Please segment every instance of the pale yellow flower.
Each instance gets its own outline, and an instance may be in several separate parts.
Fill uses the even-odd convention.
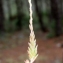
[[[36,59],[38,55],[37,52],[37,48],[35,36],[33,28],[33,21],[32,12],[33,14],[32,9],[32,5],[31,0],[28,0],[30,8],[29,7],[30,13],[30,20],[29,21],[30,25],[29,23],[30,33],[30,40],[28,41],[31,41],[27,44],[29,45],[28,49],[27,53],[28,51],[29,60],[26,60],[25,63],[33,63]]]

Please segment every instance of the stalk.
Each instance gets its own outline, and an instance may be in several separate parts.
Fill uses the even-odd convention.
[[[38,45],[36,45],[36,41],[34,32],[33,27],[33,20],[32,13],[33,15],[32,6],[31,0],[28,0],[29,4],[30,17],[29,23],[30,35],[29,39],[30,37],[29,41],[28,46],[29,44],[28,48],[28,52],[27,50],[29,59],[24,62],[26,63],[33,63],[36,59],[38,55],[37,53],[37,49]]]

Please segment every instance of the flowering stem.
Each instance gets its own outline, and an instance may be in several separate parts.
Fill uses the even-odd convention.
[[[26,60],[25,63],[33,63],[36,59],[38,55],[37,52],[37,48],[35,36],[33,28],[33,21],[32,12],[33,14],[32,9],[32,5],[31,0],[28,0],[29,4],[30,8],[29,6],[30,14],[29,26],[30,30],[30,42],[28,43],[29,45],[28,50],[29,60]]]

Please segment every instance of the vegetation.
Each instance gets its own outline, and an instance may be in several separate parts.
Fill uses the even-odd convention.
[[[61,14],[62,12],[61,0],[59,3],[59,1],[57,2],[56,0],[52,1],[54,0],[43,1],[33,0],[35,1],[32,0],[33,8],[33,15],[34,21],[33,19],[34,25],[34,29],[38,29],[36,30],[41,29],[43,33],[44,32],[48,32],[53,33],[50,31],[53,31],[55,36],[59,36],[63,33],[62,30],[63,32],[62,27],[63,29],[62,22],[63,19],[62,18],[63,15]],[[1,26],[0,24],[0,30],[6,32],[12,32],[18,30],[16,31],[21,30],[28,28],[26,29],[28,29],[29,19],[28,4],[26,1],[22,0],[15,0],[11,1],[13,0],[7,0],[9,1],[5,0],[4,2],[4,0],[0,2],[0,16],[1,14],[0,19],[1,23],[0,21]],[[43,6],[42,3],[42,2],[44,2]],[[40,5],[37,4],[41,3],[40,4]],[[60,5],[60,9],[59,7]],[[46,7],[47,6],[49,7]]]
[[[28,0],[30,8],[29,11],[30,9],[30,23],[29,27],[31,32],[30,33],[30,43],[27,44],[29,44],[28,51],[29,60],[26,60],[25,63],[33,63],[36,59],[38,55],[37,53],[37,49],[35,36],[33,28],[33,21],[32,12],[33,14],[32,9],[32,5],[31,0]]]

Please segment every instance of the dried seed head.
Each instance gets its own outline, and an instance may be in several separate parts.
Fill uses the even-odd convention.
[[[33,63],[36,59],[38,55],[37,52],[37,48],[35,36],[33,28],[33,21],[32,12],[33,14],[32,9],[32,5],[31,0],[28,0],[30,8],[29,7],[30,13],[30,18],[29,22],[30,34],[30,42],[27,44],[29,45],[28,49],[27,53],[28,51],[29,60],[25,60],[27,61],[24,63]]]

